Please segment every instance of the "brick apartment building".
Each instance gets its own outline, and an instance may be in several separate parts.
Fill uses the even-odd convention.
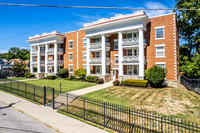
[[[103,18],[91,23],[84,24],[83,28],[77,31],[69,32],[64,34],[59,32],[45,33],[29,38],[28,42],[30,42],[31,50],[31,73],[38,75],[41,73],[45,76],[46,75],[57,74],[60,68],[68,68],[70,74],[74,74],[74,71],[80,68],[85,68],[87,71],[87,75],[96,75],[103,78],[107,81],[119,79],[119,80],[130,79],[144,79],[144,71],[154,65],[159,65],[165,67],[167,70],[166,80],[168,84],[176,85],[179,73],[179,42],[176,21],[176,15],[173,13],[149,18],[144,11],[138,11],[134,13],[126,15],[119,14],[109,18]]]

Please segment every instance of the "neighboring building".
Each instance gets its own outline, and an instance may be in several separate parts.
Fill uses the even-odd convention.
[[[13,68],[13,65],[9,63],[6,59],[0,59],[0,74],[3,76],[13,76],[14,74],[14,72],[9,68]]]
[[[165,67],[167,71],[166,81],[173,85],[176,85],[179,73],[179,48],[178,35],[176,23],[176,15],[173,13],[150,18],[142,11],[138,11],[132,14],[124,15],[120,14],[110,18],[104,18],[94,22],[83,25],[85,26],[80,30],[66,33],[65,35],[61,33],[57,32],[46,34],[38,35],[34,37],[30,37],[28,41],[31,43],[31,49],[36,49],[31,51],[31,72],[34,72],[34,67],[39,69],[35,70],[36,73],[57,74],[59,68],[68,68],[70,74],[74,74],[74,71],[79,68],[83,68],[87,69],[87,75],[96,75],[103,78],[107,81],[119,79],[119,80],[132,79],[144,79],[144,70],[155,65],[159,65]],[[45,50],[43,57],[40,49]],[[49,50],[47,48],[52,50],[51,55],[49,54]],[[46,45],[46,51],[42,46]],[[50,65],[49,60],[53,63]],[[41,57],[43,60],[39,61]],[[62,52],[58,54],[60,50]]]

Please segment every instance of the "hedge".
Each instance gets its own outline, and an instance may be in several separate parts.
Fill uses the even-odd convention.
[[[87,81],[89,82],[93,82],[97,83],[99,79],[99,77],[97,76],[87,76]]]
[[[52,79],[50,80],[56,79],[56,76],[55,75],[54,75],[47,76],[47,79]]]
[[[147,87],[148,80],[137,80],[131,79],[127,79],[123,82],[125,86],[126,85],[129,86],[142,87]]]

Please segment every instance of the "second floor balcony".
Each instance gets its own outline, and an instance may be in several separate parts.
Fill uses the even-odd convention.
[[[49,64],[53,64],[54,62],[54,60],[48,60],[47,63]]]
[[[137,37],[133,37],[135,38],[129,38],[123,39],[122,44],[123,46],[127,46],[138,45],[139,43],[139,38]]]
[[[95,58],[90,58],[90,64],[101,64],[102,60],[102,58],[101,57],[97,57]]]
[[[102,48],[102,42],[93,42],[95,43],[90,43],[90,49],[98,49]],[[110,43],[106,42],[106,47],[110,47]]]
[[[139,56],[137,55],[133,55],[131,56],[123,56],[122,64],[123,63],[139,63]]]

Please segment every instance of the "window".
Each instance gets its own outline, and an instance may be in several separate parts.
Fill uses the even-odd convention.
[[[95,38],[95,42],[100,42],[100,39],[99,38]]]
[[[109,58],[110,56],[110,52],[108,51],[106,51],[106,57]]]
[[[45,51],[45,47],[40,47],[41,49],[41,51]]]
[[[100,66],[96,66],[96,74],[100,74],[101,73],[100,68]]]
[[[135,65],[128,65],[127,68],[127,75],[138,75],[138,70],[139,66]]]
[[[164,39],[164,28],[156,28],[156,39]]]
[[[118,55],[115,55],[115,64],[118,64],[119,62]]]
[[[84,64],[83,67],[83,69],[87,70],[87,65]]]
[[[100,52],[96,52],[96,57],[100,57]]]
[[[132,56],[132,49],[128,49],[127,52],[127,56]]]
[[[87,57],[86,56],[86,52],[83,52],[83,60],[85,61]]]
[[[83,39],[83,47],[86,47],[87,45],[87,39]]]
[[[69,73],[73,73],[73,65],[71,63],[69,66]]]
[[[118,40],[114,40],[114,50],[118,50]]]
[[[134,53],[134,55],[137,56],[137,50],[135,48]]]
[[[167,63],[164,62],[156,62],[156,65],[161,67],[165,68],[165,64]]]
[[[69,61],[73,61],[73,53],[69,53]]]
[[[133,38],[132,37],[132,33],[128,33],[127,35],[127,39]]]
[[[109,40],[109,37],[106,37],[106,41],[108,44]]]
[[[156,45],[156,57],[165,57],[165,46],[163,45]]]
[[[73,41],[71,39],[69,42],[69,49],[72,49],[73,47]]]
[[[108,74],[110,73],[109,70],[110,72],[109,65],[106,65],[106,74]]]
[[[35,57],[33,57],[33,61],[37,61],[37,58]]]
[[[63,60],[63,55],[58,55],[58,60]]]

